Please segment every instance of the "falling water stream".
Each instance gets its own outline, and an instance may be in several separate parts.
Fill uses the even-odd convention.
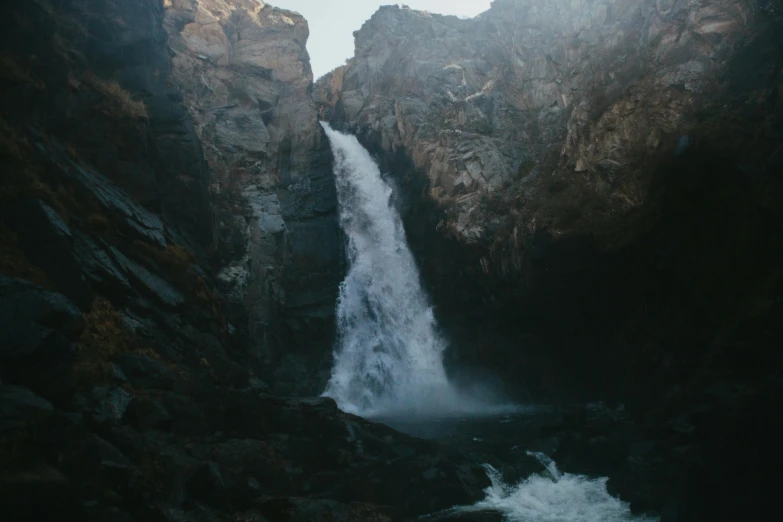
[[[334,171],[340,208],[340,221],[346,235],[349,270],[341,286],[337,308],[338,342],[332,373],[325,394],[334,398],[345,411],[368,416],[404,411],[418,412],[453,409],[459,405],[457,394],[448,382],[442,359],[445,344],[438,332],[432,309],[420,285],[418,269],[408,247],[401,219],[391,202],[392,188],[383,180],[375,162],[354,136],[340,133],[323,124],[331,143],[335,161]]]
[[[337,310],[338,337],[331,377],[324,394],[335,399],[342,410],[362,416],[389,419],[442,419],[452,417],[464,432],[466,418],[504,414],[525,415],[529,410],[493,403],[459,391],[449,381],[442,361],[446,343],[439,333],[433,311],[421,286],[418,270],[407,243],[402,221],[392,203],[392,189],[383,179],[376,163],[354,136],[341,133],[322,122],[334,155],[334,172],[340,209],[340,222],[347,239],[348,272],[340,288]],[[610,496],[606,490],[606,480],[559,473],[553,462],[545,462],[546,473],[529,477],[514,487],[504,484],[496,471],[487,468],[492,482],[484,500],[473,506],[457,508],[435,516],[481,511],[501,512],[506,520],[545,522],[593,522],[647,520],[633,517],[627,504]]]

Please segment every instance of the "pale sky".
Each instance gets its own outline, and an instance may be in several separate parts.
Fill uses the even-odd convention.
[[[310,36],[307,46],[314,75],[316,79],[344,63],[346,59],[352,57],[354,52],[354,41],[352,33],[360,28],[365,21],[382,5],[403,4],[407,5],[412,9],[429,11],[433,13],[472,17],[490,8],[490,0],[408,0],[404,1],[350,0],[270,0],[264,1],[274,6],[298,12],[307,19],[310,29]]]

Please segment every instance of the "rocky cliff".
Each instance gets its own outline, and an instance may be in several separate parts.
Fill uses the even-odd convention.
[[[196,127],[212,175],[210,186],[215,201],[218,243],[216,253],[217,283],[236,317],[231,321],[250,342],[251,359],[257,372],[280,393],[313,394],[323,389],[329,366],[336,289],[342,274],[342,243],[336,218],[336,196],[330,166],[331,158],[321,130],[311,94],[312,74],[305,46],[309,30],[302,16],[254,1],[200,0],[196,1],[165,1],[165,25],[173,55],[173,75]]]
[[[363,133],[372,133],[385,152],[404,148],[414,167],[429,178],[429,197],[449,208],[444,230],[470,243],[491,241],[499,228],[516,228],[515,236],[547,227],[557,237],[580,229],[603,234],[611,217],[622,216],[643,204],[650,176],[643,167],[643,158],[675,149],[678,139],[695,124],[694,114],[711,101],[720,76],[757,18],[762,16],[754,2],[731,0],[707,3],[694,1],[627,2],[599,1],[563,2],[496,0],[489,11],[468,21],[392,6],[381,8],[356,34],[356,56],[341,72],[324,79],[323,89],[336,107],[336,116]],[[516,197],[503,200],[500,211],[493,211],[490,198],[511,192]],[[565,196],[590,202],[580,206]]]

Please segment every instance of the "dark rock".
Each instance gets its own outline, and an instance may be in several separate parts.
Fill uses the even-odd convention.
[[[39,149],[43,156],[49,159],[51,167],[72,180],[94,197],[106,208],[119,214],[123,219],[123,223],[128,231],[134,234],[137,238],[157,244],[162,248],[166,248],[167,244],[162,222],[160,218],[137,203],[127,194],[97,172],[93,172],[75,163],[62,153],[56,152],[39,144]]]
[[[226,490],[231,492],[233,498],[249,499],[254,497],[259,487],[264,491],[271,493],[284,494],[293,492],[295,484],[287,472],[285,462],[272,445],[258,440],[244,439],[236,439],[214,445],[210,453],[210,458],[220,466]]]
[[[150,397],[141,396],[133,399],[128,408],[126,418],[132,425],[143,431],[154,429],[166,431],[171,427],[172,421],[172,417],[163,405],[158,401]]]
[[[89,310],[92,300],[90,289],[73,254],[73,235],[68,226],[52,208],[36,198],[25,198],[3,209],[3,214],[7,216],[5,220],[14,230],[27,257],[46,272],[48,278],[58,290],[72,300],[83,310]]]
[[[214,420],[221,420],[220,416],[216,416],[208,409],[203,406],[196,403],[192,398],[185,395],[174,393],[165,393],[161,394],[161,402],[171,416],[171,431],[177,434],[193,436],[203,436],[214,431]],[[241,419],[237,422],[243,422]]]
[[[157,300],[161,304],[174,310],[184,304],[185,300],[184,296],[177,290],[162,279],[145,268],[129,259],[116,248],[111,247],[111,252],[114,259],[129,276],[131,280],[142,293]]]
[[[186,486],[188,497],[198,502],[206,502],[212,505],[220,506],[225,504],[227,500],[224,483],[217,464],[213,462],[204,462],[195,469],[187,479]]]
[[[153,359],[145,355],[135,354],[120,354],[115,360],[116,365],[121,369],[126,379],[135,387],[143,389],[162,389],[167,390],[171,388],[172,382],[172,376],[165,364],[158,360]]]
[[[387,510],[381,507],[362,503],[341,503],[329,500],[288,498],[276,498],[264,500],[260,503],[259,511],[271,520],[278,520],[282,522],[350,522],[354,521],[373,522],[389,522],[393,520],[386,514]]]
[[[105,295],[111,296],[118,301],[125,299],[131,294],[131,286],[123,270],[118,267],[104,248],[100,247],[87,236],[77,231],[74,235],[74,254],[82,271],[90,282]]]
[[[28,389],[18,386],[0,385],[0,432],[27,428],[47,419],[53,412],[53,405]]]
[[[0,358],[12,360],[32,355],[45,348],[49,351],[66,352],[70,350],[70,344],[78,339],[84,326],[84,320],[78,308],[64,296],[44,290],[27,282],[15,279],[10,279],[0,275]]]
[[[98,423],[119,424],[125,415],[128,408],[134,397],[122,388],[106,385],[94,388],[83,409]]]

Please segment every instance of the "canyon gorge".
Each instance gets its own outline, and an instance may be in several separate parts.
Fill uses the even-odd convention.
[[[257,0],[7,0],[0,21],[0,517],[9,521],[240,521],[569,520],[752,521],[774,512],[775,476],[780,465],[783,317],[783,7],[779,0],[494,0],[489,10],[471,20],[417,11],[402,5],[382,6],[355,34],[355,56],[323,78],[313,78],[307,50],[308,22],[300,15]]]

